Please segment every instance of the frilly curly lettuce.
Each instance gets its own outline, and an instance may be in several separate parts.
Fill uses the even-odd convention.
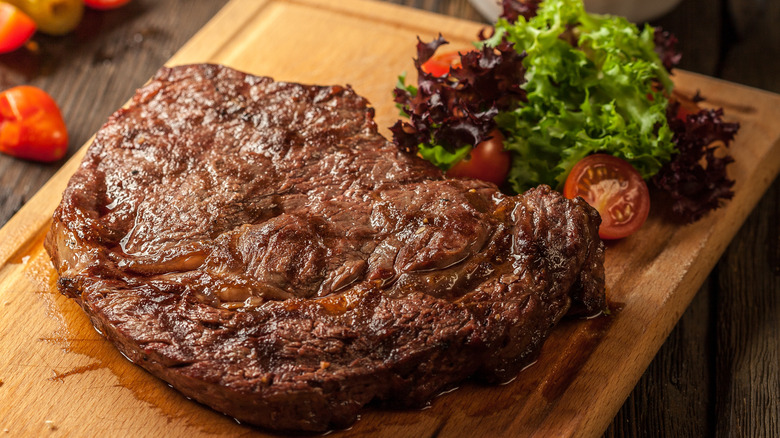
[[[547,0],[542,2],[534,17],[527,19],[521,14],[513,24],[502,18],[495,24],[495,34],[484,43],[492,47],[504,38],[525,51],[526,82],[523,86],[527,96],[527,103],[496,115],[498,127],[508,133],[505,148],[514,152],[509,181],[513,189],[519,192],[540,183],[561,187],[571,169],[580,159],[594,152],[608,153],[629,161],[645,179],[654,176],[675,151],[672,134],[666,119],[667,94],[673,88],[668,73],[655,50],[654,29],[647,25],[641,30],[622,17],[600,16],[586,13],[581,0]]]
[[[581,0],[503,0],[504,12],[487,38],[480,34],[479,50],[461,54],[461,67],[440,78],[424,72],[422,66],[445,41],[441,37],[429,43],[417,43],[418,86],[406,85],[402,75],[395,91],[396,102],[409,122],[400,121],[391,128],[398,148],[421,155],[446,171],[498,126],[506,138],[504,147],[512,153],[512,164],[505,188],[519,193],[539,183],[561,188],[572,167],[585,156],[599,151],[625,159],[658,188],[671,195],[673,211],[686,220],[694,221],[732,196],[733,181],[727,177],[726,167],[733,159],[715,156],[713,140],[727,147],[740,126],[722,121],[722,111],[702,110],[683,119],[676,117],[676,102],[669,102],[673,85],[668,74],[680,59],[673,35],[648,25],[640,28],[621,17],[587,14]]]

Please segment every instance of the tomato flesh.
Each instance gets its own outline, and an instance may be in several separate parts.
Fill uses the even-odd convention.
[[[13,5],[4,2],[0,4],[0,53],[5,53],[13,51],[20,47],[32,36],[36,29],[35,22],[28,16]]]
[[[122,6],[128,3],[131,0],[84,0],[84,4],[89,7],[93,9],[104,10],[114,9]]]
[[[439,54],[437,54],[432,57],[421,66],[422,70],[428,73],[438,77],[446,76],[450,71],[451,68],[455,69],[460,68],[461,63],[460,58],[461,57],[460,53],[456,51],[446,52]]]
[[[577,163],[569,174],[564,187],[564,196],[571,199],[580,196],[598,211],[602,219],[599,234],[602,239],[619,239],[631,235],[641,227],[648,217],[650,206],[650,198],[647,186],[639,173],[627,162],[619,158],[605,154],[594,154],[584,158]]]
[[[447,176],[452,177],[469,177],[491,182],[500,185],[505,181],[511,165],[511,156],[509,152],[505,151],[503,146],[504,138],[500,131],[495,130],[490,134],[491,138],[480,143],[471,151],[467,157],[457,163],[446,172]]]
[[[490,138],[480,143],[472,149],[467,157],[458,162],[445,173],[450,177],[469,177],[491,182],[500,185],[506,180],[511,164],[511,154],[503,148],[504,138],[500,130],[496,129],[490,133]],[[456,51],[440,53],[433,56],[421,66],[422,70],[435,76],[440,77],[448,75],[452,69],[457,69],[461,67],[461,53]]]
[[[0,95],[0,152],[20,158],[37,161],[49,162],[61,159],[67,153],[68,137],[64,121],[55,101],[44,91],[38,88],[30,86],[20,86],[3,91]]]

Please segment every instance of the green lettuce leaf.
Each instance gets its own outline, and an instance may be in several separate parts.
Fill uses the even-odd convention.
[[[418,153],[424,158],[443,170],[448,170],[456,163],[466,157],[473,148],[471,145],[466,145],[461,147],[453,152],[446,149],[443,146],[434,144],[418,144]]]
[[[661,60],[655,51],[654,30],[650,25],[640,29],[622,17],[602,16],[585,13],[581,0],[544,0],[534,17],[528,20],[521,15],[514,24],[500,18],[495,27],[496,33],[484,43],[490,46],[497,44],[504,38],[528,54],[523,61],[526,71],[524,89],[527,94],[527,102],[510,111],[501,112],[494,120],[507,135],[505,147],[515,153],[509,177],[510,187],[519,192],[540,183],[561,187],[573,165],[586,155],[596,152],[608,153],[628,160],[646,179],[657,173],[676,151],[666,118],[667,94],[672,89],[672,83]]]

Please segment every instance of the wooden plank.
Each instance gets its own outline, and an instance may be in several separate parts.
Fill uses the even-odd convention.
[[[766,214],[753,215],[734,240],[724,258],[719,264],[716,277],[721,287],[717,296],[718,304],[714,316],[716,320],[715,367],[713,415],[714,434],[725,436],[780,437],[780,396],[780,376],[775,365],[780,363],[780,280],[780,201],[780,184],[776,183],[766,198],[762,200],[762,209]]]
[[[437,433],[444,435],[597,435],[604,430],[727,244],[780,167],[780,128],[774,124],[780,114],[779,96],[682,72],[675,80],[684,91],[700,89],[744,126],[733,152],[738,156],[732,172],[739,181],[734,201],[695,225],[679,227],[666,221],[660,212],[654,213],[644,231],[610,246],[607,254],[608,294],[617,311],[608,319],[566,322],[549,339],[538,362],[509,385],[491,388],[468,384],[454,393],[437,399],[428,410],[392,412],[369,410],[358,424],[340,435],[414,436]],[[53,289],[55,278],[40,244],[48,219],[69,176],[77,165],[77,156],[0,231],[0,366],[3,396],[15,403],[0,403],[0,428],[7,427],[22,435],[37,435],[55,428],[69,435],[229,435],[254,432],[188,400],[125,360],[93,331],[80,309]],[[389,94],[397,72],[410,69],[416,34],[432,36],[440,29],[449,29],[447,37],[465,46],[481,25],[386,5],[351,1],[337,4],[314,0],[252,2],[235,0],[173,59],[172,64],[207,61],[225,63],[254,73],[272,75],[278,79],[317,83],[350,83],[375,104],[380,127],[389,126],[396,116]],[[307,52],[306,65],[290,59],[290,53]],[[79,410],[71,409],[73,397],[81,401]]]
[[[661,436],[676,437],[680,436],[695,437],[713,436],[709,433],[711,417],[709,400],[711,395],[710,384],[710,371],[708,363],[710,345],[706,342],[710,316],[710,296],[706,291],[711,286],[708,280],[696,295],[689,307],[616,416],[604,436],[608,438],[617,437]]]
[[[710,308],[710,289],[714,284],[708,281],[700,290],[622,407],[605,433],[606,437],[637,437],[654,435],[665,436],[712,436],[710,424],[711,420],[710,407],[712,369],[710,365],[709,330],[712,318]],[[724,39],[721,27],[723,20],[723,9],[710,0],[682,0],[674,10],[651,23],[673,33],[679,39],[678,48],[682,54],[680,68],[714,76],[719,65],[721,43]]]
[[[780,181],[776,180],[770,195],[763,200],[761,213],[753,216],[747,226],[742,229],[719,266],[718,279],[721,286],[716,315],[719,321],[725,321],[716,326],[717,340],[714,416],[716,420],[714,430],[719,435],[762,436],[771,437],[780,435],[780,399],[777,395],[780,390],[780,372],[775,364],[780,364],[780,301],[777,296],[780,289],[780,236],[778,232],[778,214],[780,203]],[[780,3],[752,0],[730,0],[729,4],[733,19],[735,36],[724,57],[722,77],[780,92],[780,77],[776,73],[780,67],[780,32],[775,24],[780,18]]]
[[[718,295],[713,317],[718,323],[713,326],[715,337],[713,405],[713,434],[724,436],[776,437],[780,435],[780,373],[777,366],[780,362],[780,242],[780,216],[780,181],[776,180],[772,189],[762,201],[761,210],[752,216],[733,241],[717,269]],[[724,52],[722,77],[771,90],[780,92],[780,78],[776,73],[780,68],[780,29],[776,26],[780,16],[780,3],[755,0],[729,0],[728,5],[732,15],[730,41]]]
[[[777,282],[778,264],[768,264],[764,254],[780,251],[779,239],[748,239],[752,244],[737,244],[755,233],[761,223],[777,223],[777,207],[780,202],[780,181],[776,180],[737,235],[712,273],[707,287],[701,289],[613,422],[605,436],[716,436],[728,436],[774,437],[778,435],[777,428],[780,399],[770,397],[777,392],[777,382],[780,377],[780,362],[763,359],[780,354],[780,345],[777,341],[780,324],[756,324],[764,308],[755,306],[754,301],[770,305],[780,287]],[[680,39],[683,56],[681,67],[780,93],[780,77],[776,73],[780,59],[780,34],[775,25],[780,18],[778,3],[758,0],[683,0],[676,10],[654,22],[673,32]],[[740,355],[735,340],[762,354]],[[750,391],[741,390],[739,394],[729,394],[738,387],[731,382],[750,382]],[[749,433],[740,418],[753,418],[749,424],[758,426]],[[755,264],[736,263],[740,260],[755,260]],[[732,287],[737,278],[742,287]],[[730,281],[722,281],[725,272]],[[780,312],[775,306],[768,311]],[[725,365],[738,362],[739,366]]]

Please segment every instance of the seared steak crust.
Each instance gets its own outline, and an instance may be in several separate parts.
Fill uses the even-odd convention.
[[[320,431],[353,423],[361,407],[373,400],[397,406],[417,406],[469,375],[492,381],[508,380],[530,361],[553,326],[567,313],[600,311],[604,306],[603,246],[597,236],[599,214],[580,200],[570,201],[544,186],[518,196],[504,196],[493,184],[471,180],[449,180],[427,162],[399,151],[378,134],[370,105],[349,88],[282,83],[213,65],[195,65],[161,69],[149,84],[140,89],[129,106],[116,112],[98,133],[55,212],[46,247],[59,274],[61,291],[79,302],[97,328],[128,357],[190,397],[241,420],[272,429]]]

